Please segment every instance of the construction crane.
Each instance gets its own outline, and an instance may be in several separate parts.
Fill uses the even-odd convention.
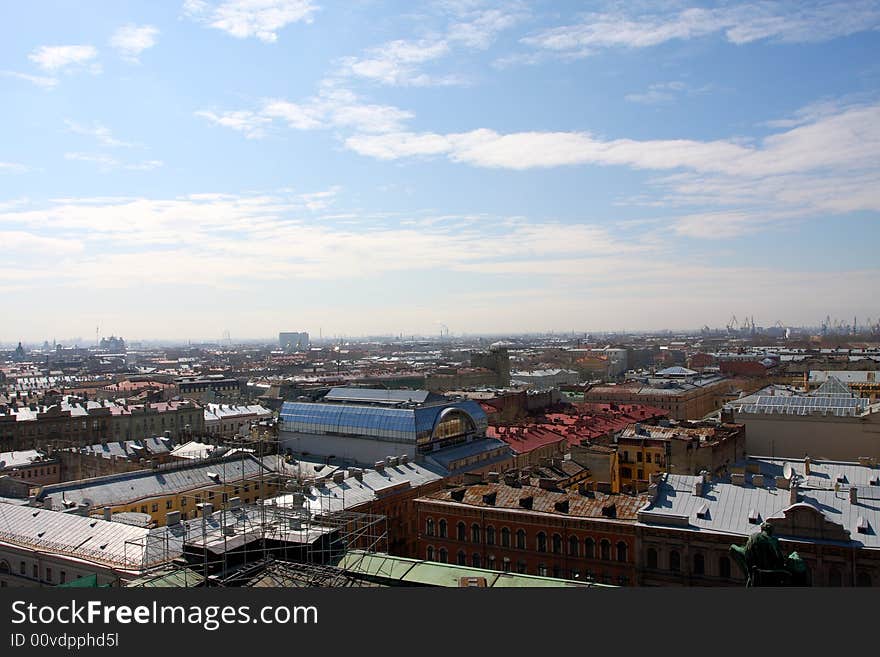
[[[727,332],[731,333],[740,329],[739,324],[736,315],[733,315],[726,326]]]

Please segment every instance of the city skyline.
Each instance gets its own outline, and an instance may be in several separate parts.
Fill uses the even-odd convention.
[[[451,0],[419,4],[367,1],[340,7],[309,0],[190,0],[177,3],[31,3],[12,6],[0,31],[0,136],[0,267],[9,303],[29,307],[0,324],[0,343],[113,333],[131,339],[261,338],[288,329],[335,335],[437,335],[445,325],[455,334],[661,330],[665,327],[723,328],[732,315],[753,314],[762,325],[815,326],[826,317],[880,319],[874,296],[880,179],[880,2],[595,3],[505,3]]]

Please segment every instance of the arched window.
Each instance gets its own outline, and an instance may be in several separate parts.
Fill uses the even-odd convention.
[[[590,559],[595,559],[595,542],[593,538],[587,537],[584,541],[584,557]]]
[[[433,537],[435,534],[435,524],[433,518],[426,518],[426,535]]]
[[[627,544],[623,541],[619,541],[616,546],[616,553],[617,561],[622,562],[626,562],[628,555],[628,548]]]
[[[721,556],[719,559],[719,574],[721,578],[731,578],[731,566],[729,558],[725,556]]]
[[[545,532],[539,532],[537,535],[537,551],[542,552],[547,552],[547,538]]]
[[[693,559],[693,575],[705,575],[705,561],[704,556],[700,553],[695,553]]]
[[[0,561],[0,573],[5,574],[11,573],[10,572],[10,567],[7,561],[3,560],[5,561]]]
[[[554,533],[552,537],[552,552],[555,554],[562,554],[562,538],[560,534]]]
[[[860,587],[868,587],[872,586],[872,581],[871,577],[869,573],[862,571],[858,571],[856,579],[856,585]]]
[[[447,563],[448,558],[448,554],[446,549],[443,547],[441,547],[438,552],[439,554],[439,561],[442,563]]]
[[[447,522],[445,519],[441,519],[438,524],[439,534],[439,538],[447,538]]]
[[[481,530],[479,524],[474,523],[471,528],[471,541],[475,543],[481,543]]]
[[[669,555],[669,570],[675,572],[680,571],[680,555],[678,551],[672,550]]]
[[[472,567],[476,568],[480,568],[481,566],[481,562],[480,555],[477,553],[473,553],[472,558]]]
[[[490,525],[486,527],[485,533],[486,537],[486,545],[495,545],[495,531],[494,527]]]
[[[490,569],[495,569],[495,556],[493,555],[488,555],[487,558],[487,568]]]
[[[467,541],[466,530],[466,526],[462,521],[457,524],[457,540],[462,541]]]
[[[646,567],[649,569],[657,569],[658,565],[658,554],[656,549],[652,547],[649,547],[646,552]]]
[[[579,542],[577,536],[570,536],[568,543],[568,555],[570,556],[577,557],[579,550]]]
[[[516,549],[526,549],[526,532],[520,528],[516,533]]]
[[[603,560],[611,560],[611,543],[606,539],[602,539],[600,542],[600,558]]]
[[[466,554],[463,550],[459,550],[457,556],[457,561],[458,565],[463,566],[467,566],[467,558]]]
[[[511,541],[511,530],[507,527],[503,527],[501,530],[501,547],[510,547]]]
[[[426,559],[430,561],[434,561],[434,550],[433,546],[428,546],[426,550]]]

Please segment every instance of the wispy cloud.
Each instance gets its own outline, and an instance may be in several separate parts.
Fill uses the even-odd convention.
[[[876,30],[880,25],[880,5],[874,0],[852,2],[805,2],[773,1],[727,5],[713,8],[695,7],[669,11],[655,9],[652,13],[636,14],[624,11],[588,14],[575,22],[541,31],[523,38],[521,42],[544,53],[570,58],[585,57],[607,48],[647,48],[676,40],[680,41],[721,34],[726,41],[739,45],[765,40],[781,43],[815,43],[866,31]]]
[[[7,173],[24,173],[30,170],[30,167],[19,163],[7,162],[0,161],[0,174]]]
[[[203,118],[216,125],[228,128],[243,133],[248,139],[257,139],[265,136],[265,129],[272,119],[247,110],[218,112],[208,110],[200,110],[195,112],[196,116]]]
[[[54,77],[42,76],[38,76],[15,71],[3,70],[5,71],[0,71],[0,75],[7,77],[11,77],[29,82],[37,86],[47,90],[52,89],[58,85],[58,79]]]
[[[140,54],[156,44],[159,31],[155,26],[128,24],[116,29],[110,40],[110,45],[119,52],[124,59],[133,63],[138,63]]]
[[[630,102],[652,105],[672,102],[679,94],[687,88],[685,82],[677,81],[650,84],[646,91],[637,93],[626,94],[625,99]]]
[[[66,45],[62,46],[41,46],[28,55],[29,59],[46,71],[57,72],[86,68],[92,72],[99,72],[100,68],[94,61],[98,55],[98,51],[92,45]]]
[[[311,0],[226,0],[222,2],[210,2],[203,0],[185,0],[183,7],[184,14],[194,20],[215,29],[221,30],[237,38],[243,39],[253,37],[268,44],[277,41],[279,31],[287,25],[300,22],[311,23],[318,8]]]
[[[95,121],[92,125],[85,125],[66,118],[64,122],[69,132],[76,134],[91,137],[97,140],[100,145],[110,147],[133,147],[135,144],[114,138],[109,128]]]
[[[164,163],[160,160],[147,160],[135,162],[126,162],[105,153],[75,152],[68,152],[64,154],[65,160],[83,162],[96,165],[104,173],[116,170],[147,171],[161,167]]]

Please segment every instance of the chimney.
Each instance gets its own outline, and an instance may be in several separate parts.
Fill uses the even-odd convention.
[[[739,486],[743,486],[745,482],[745,473],[731,473],[730,478],[733,485]]]
[[[399,461],[401,465],[403,465],[407,464],[409,462],[409,458],[408,454],[404,454],[400,455],[399,460]]]
[[[798,489],[797,484],[793,483],[790,488],[789,492],[790,492],[789,500],[790,506],[798,502]]]
[[[345,472],[340,470],[333,473],[332,477],[332,481],[337,484],[343,483],[345,476]]]
[[[663,479],[663,472],[655,472],[650,475],[650,484],[659,484]]]
[[[180,524],[181,516],[180,511],[172,511],[167,513],[166,514],[166,525],[170,527]]]
[[[359,468],[349,468],[349,474],[354,477],[358,481],[363,481],[363,471]]]
[[[103,508],[103,519],[107,521],[111,521],[112,519],[112,511],[111,507],[107,506]]]
[[[806,456],[804,460],[804,469],[805,475],[810,475],[811,473],[811,460],[809,456]]]
[[[694,482],[693,491],[694,496],[703,496],[703,489],[704,485],[701,479]]]
[[[764,487],[764,478],[763,474],[753,474],[752,479],[752,484],[756,487]]]
[[[593,492],[594,486],[593,482],[592,481],[588,482],[585,482],[578,485],[578,491],[579,495],[586,496],[591,496]]]
[[[385,461],[378,461],[374,463],[374,469],[378,472],[384,472],[385,465]]]
[[[202,517],[205,518],[211,516],[213,513],[213,504],[209,502],[205,502],[202,506]]]
[[[790,485],[790,480],[782,476],[776,476],[775,481],[776,487],[780,489],[788,489]]]
[[[497,472],[489,472],[487,476],[487,481],[491,483],[498,483],[499,481],[499,473]]]
[[[700,474],[701,474],[703,482],[706,483],[710,483],[712,478],[711,473],[707,470],[702,470]]]
[[[553,491],[558,490],[557,480],[550,478],[539,478],[539,488],[545,490],[549,490]]]
[[[849,490],[849,495],[850,503],[854,505],[858,504],[858,495],[856,486],[851,486]]]

